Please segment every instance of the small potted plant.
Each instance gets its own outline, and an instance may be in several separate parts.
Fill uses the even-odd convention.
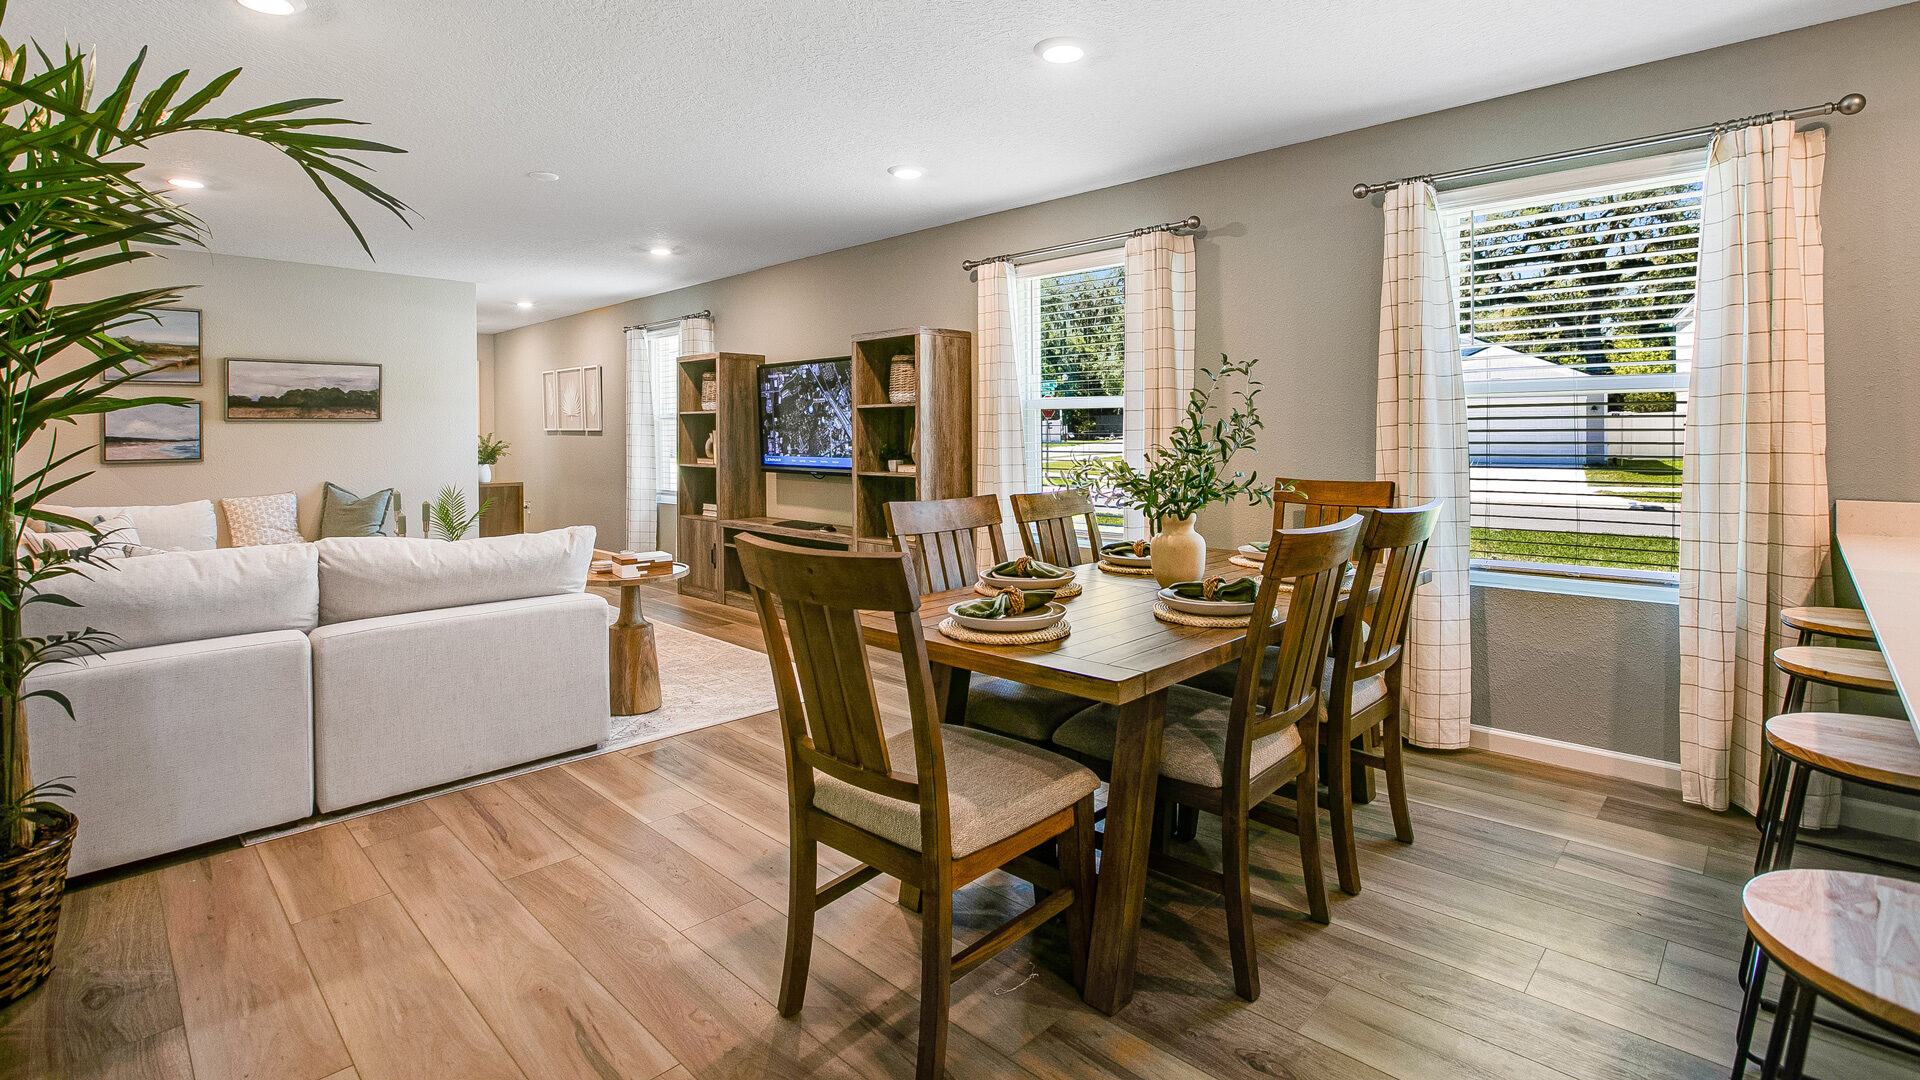
[[[1194,516],[1204,507],[1245,496],[1254,505],[1271,502],[1273,492],[1260,484],[1255,473],[1230,469],[1233,456],[1254,447],[1255,432],[1263,426],[1254,400],[1263,387],[1251,374],[1258,359],[1238,364],[1223,356],[1218,372],[1203,368],[1200,372],[1208,385],[1191,390],[1182,422],[1170,433],[1164,446],[1155,445],[1146,452],[1144,469],[1115,457],[1078,459],[1066,473],[1069,484],[1091,488],[1096,504],[1137,508],[1157,530],[1149,553],[1154,577],[1163,586],[1204,577],[1207,552],[1205,540],[1194,528]],[[1231,377],[1243,378],[1246,385],[1230,392],[1226,415],[1208,423],[1205,416],[1222,384]]]
[[[510,448],[510,444],[497,438],[490,432],[480,436],[478,446],[479,482],[483,484],[492,482],[492,469]]]

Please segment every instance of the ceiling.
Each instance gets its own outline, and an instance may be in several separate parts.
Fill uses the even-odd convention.
[[[344,97],[334,113],[369,122],[365,135],[411,151],[379,162],[379,182],[419,211],[411,230],[358,206],[382,270],[477,282],[481,331],[497,331],[964,218],[1894,5],[1876,0],[1383,0],[1326,4],[1320,0],[1051,0],[1045,4],[981,0],[672,0],[312,0],[303,14],[269,18],[226,0],[38,0],[7,11],[5,37],[97,47],[107,73],[150,45],[149,71],[247,69],[226,98],[238,107],[303,95]],[[194,174],[210,184],[184,201],[208,223],[210,248],[223,253],[352,267],[370,264],[319,196],[278,156],[230,137],[192,136],[151,148],[152,177]],[[1088,58],[1068,67],[1041,62],[1034,44],[1058,35],[1084,42]],[[885,170],[906,162],[926,168],[925,179],[900,182]]]

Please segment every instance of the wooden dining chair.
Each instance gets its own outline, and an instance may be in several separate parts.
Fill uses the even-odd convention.
[[[1012,495],[1009,500],[1018,526],[1023,547],[1029,555],[1058,566],[1071,567],[1098,560],[1101,543],[1101,534],[1097,514],[1090,493],[1085,489],[1065,489]],[[1076,536],[1076,524],[1084,520],[1089,545],[1083,549]]]
[[[1340,523],[1307,530],[1274,530],[1242,655],[1241,674],[1230,699],[1183,685],[1172,686],[1165,701],[1159,787],[1165,800],[1217,814],[1222,820],[1223,870],[1219,872],[1159,852],[1150,857],[1150,867],[1224,895],[1235,989],[1247,1001],[1257,1000],[1260,990],[1252,925],[1249,860],[1249,818],[1292,830],[1297,835],[1311,919],[1323,923],[1330,921],[1320,856],[1317,811],[1318,737],[1323,716],[1322,684],[1344,573],[1364,524],[1358,515]],[[1055,744],[1093,761],[1098,772],[1112,759],[1118,720],[1117,709],[1104,704],[1075,716],[1056,733]],[[1295,786],[1295,804],[1291,816],[1264,801],[1290,781]],[[1278,647],[1272,678],[1262,678],[1260,658],[1276,640]],[[1281,595],[1290,595],[1282,626],[1271,625]]]
[[[1068,938],[1076,987],[1084,981],[1094,879],[1094,774],[1055,753],[989,734],[939,724],[926,646],[919,617],[920,597],[906,554],[823,551],[793,547],[743,535],[738,542],[739,561],[756,606],[774,674],[788,779],[790,842],[788,933],[778,1008],[782,1016],[796,1016],[804,1003],[815,912],[883,872],[913,885],[921,893],[921,1006],[917,1078],[933,1080],[942,1076],[951,983],[1063,911],[1069,915]],[[1010,870],[1048,892],[1033,907],[953,954],[952,895],[957,888],[1013,862]],[[883,732],[860,622],[861,611],[892,613],[901,644],[912,727],[888,739]],[[861,864],[816,888],[821,842],[858,860]],[[1057,840],[1058,870],[1023,854]]]
[[[1389,508],[1394,505],[1397,492],[1395,481],[1339,481],[1304,479],[1276,479],[1273,497],[1275,528],[1308,528],[1337,522],[1361,510]]]
[[[1354,794],[1370,769],[1384,772],[1397,841],[1407,844],[1414,842],[1403,770],[1400,709],[1406,642],[1421,565],[1443,505],[1438,500],[1413,508],[1368,510],[1356,561],[1356,592],[1380,575],[1379,593],[1363,616],[1355,604],[1338,629],[1325,684],[1326,710],[1322,742],[1328,749],[1326,780],[1339,886],[1344,892],[1355,895],[1361,890],[1353,823]]]
[[[978,580],[978,530],[986,530],[995,563],[1007,560],[999,501],[992,495],[945,500],[887,503],[884,511],[897,549],[912,557],[916,577],[923,592],[937,592],[970,587]],[[970,680],[965,686],[964,724],[1044,746],[1061,723],[1091,703],[1085,698],[1000,678],[980,678],[958,673],[955,677]]]

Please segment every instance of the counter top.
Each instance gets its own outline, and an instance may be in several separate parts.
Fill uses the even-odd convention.
[[[1920,713],[1915,696],[1920,693],[1920,503],[1841,501],[1836,504],[1835,526],[1839,549],[1892,674],[1905,709],[1920,739]]]

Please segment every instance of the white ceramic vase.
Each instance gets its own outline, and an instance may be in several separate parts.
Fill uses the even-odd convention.
[[[486,484],[492,482],[492,465],[488,464],[479,464],[479,483]]]
[[[1182,581],[1200,580],[1204,576],[1207,554],[1206,541],[1196,530],[1193,517],[1178,519],[1162,519],[1160,532],[1152,538],[1151,567],[1155,579],[1163,588]]]

